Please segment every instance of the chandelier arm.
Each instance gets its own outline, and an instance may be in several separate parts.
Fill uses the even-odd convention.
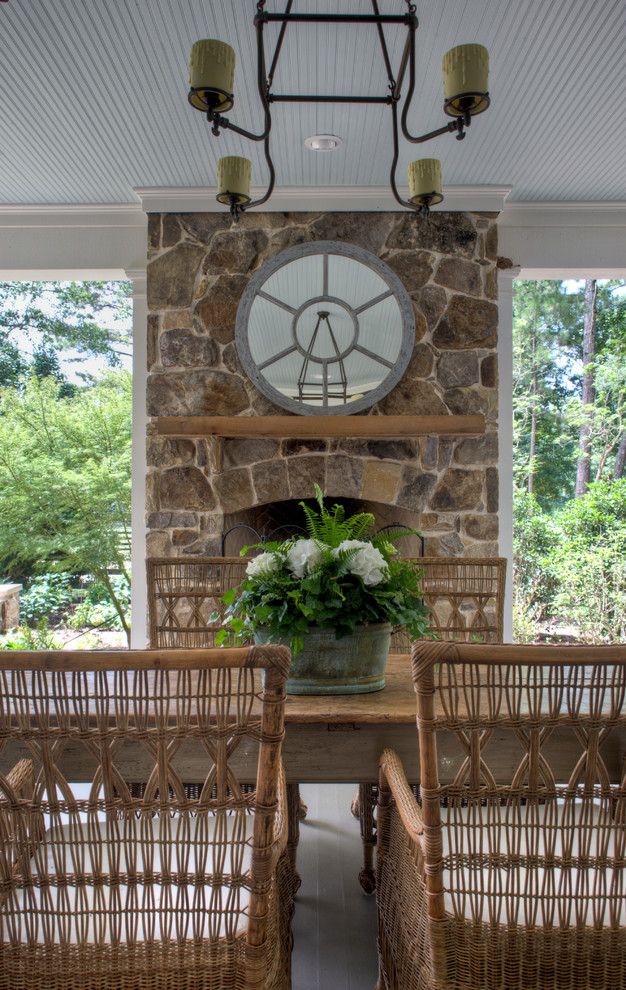
[[[269,73],[267,77],[267,88],[268,96],[271,89],[272,84],[284,38],[288,22],[286,19],[282,22]],[[285,12],[285,17],[289,17],[294,0],[288,0]],[[264,11],[258,15],[264,22],[267,17]]]
[[[401,91],[407,66],[412,53],[414,59],[415,36],[418,25],[417,17],[407,15],[407,22],[408,32],[407,37],[403,51],[396,81],[392,94],[395,100],[399,100],[401,95]]]
[[[390,173],[390,184],[393,195],[397,202],[404,207],[411,209],[415,211],[419,209],[416,205],[407,200],[403,200],[400,195],[397,188],[395,176],[399,152],[398,132],[397,109],[397,102],[391,104],[392,115],[393,135],[393,156]]]
[[[412,136],[402,127],[403,137],[411,143],[416,144],[420,144],[447,133],[457,131],[457,138],[465,137],[463,129],[464,123],[462,118],[458,118],[452,121],[440,128],[420,136]]]
[[[386,44],[382,23],[380,21],[376,24],[384,61],[391,91],[393,92],[396,86]],[[380,18],[380,15],[377,0],[372,0],[372,6],[375,16]]]
[[[268,165],[270,173],[270,181],[266,193],[260,198],[245,205],[241,210],[245,210],[262,205],[269,199],[273,191],[275,183],[275,168],[271,156],[269,144],[269,130],[271,127],[271,118],[269,119],[267,135],[264,144],[264,150],[266,161]]]
[[[469,114],[451,121],[442,127],[419,136],[412,135],[408,130],[407,119],[415,88],[415,35],[418,23],[414,14],[409,25],[409,36],[407,40],[409,73],[409,85],[402,111],[400,124],[403,137],[410,143],[420,144],[447,133],[457,131],[457,139],[462,139],[464,135],[464,127],[469,125]],[[406,57],[407,53],[405,47],[397,84],[394,93],[394,97],[399,100],[401,87],[406,66]]]
[[[263,196],[257,200],[246,203],[243,209],[256,207],[264,204],[271,197],[275,183],[275,169],[270,150],[270,135],[272,123],[271,112],[269,100],[269,86],[266,80],[265,69],[265,59],[263,39],[263,24],[268,15],[261,9],[255,20],[257,33],[258,69],[257,79],[259,94],[264,110],[265,119],[264,138],[264,152],[270,175],[269,184],[267,190]]]
[[[264,141],[268,134],[267,130],[260,134],[254,134],[232,123],[228,118],[210,110],[207,113],[207,118],[213,125],[213,132],[217,137],[219,133],[219,128],[228,129],[244,137],[257,142]]]

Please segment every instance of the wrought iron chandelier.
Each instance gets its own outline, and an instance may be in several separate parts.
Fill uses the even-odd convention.
[[[288,0],[284,13],[270,13],[265,10],[266,0],[258,0],[254,22],[257,38],[257,84],[264,115],[264,128],[258,135],[235,125],[225,114],[233,107],[235,53],[231,46],[213,39],[197,41],[192,47],[189,101],[192,107],[206,114],[213,136],[229,130],[253,141],[262,142],[269,171],[269,185],[264,195],[253,201],[250,196],[251,164],[247,158],[232,156],[220,159],[218,166],[218,201],[229,206],[235,221],[244,210],[264,205],[271,197],[275,183],[275,169],[270,150],[271,108],[272,103],[320,103],[383,104],[391,107],[393,135],[393,154],[390,175],[391,191],[400,205],[427,216],[430,206],[442,202],[441,163],[435,159],[421,159],[408,166],[409,198],[405,201],[399,194],[396,182],[396,170],[399,153],[399,131],[410,144],[420,144],[447,133],[454,133],[458,141],[463,139],[473,117],[487,109],[490,102],[488,91],[488,52],[481,44],[460,45],[445,54],[443,61],[444,91],[444,113],[453,118],[442,127],[419,136],[412,135],[406,125],[415,87],[415,38],[418,26],[415,4],[405,0],[407,12],[397,15],[380,15],[377,0],[372,0],[373,14],[292,14],[293,0]],[[388,81],[388,92],[383,96],[347,95],[278,94],[271,90],[288,24],[370,24],[376,26]],[[404,25],[408,32],[397,75],[393,74],[383,29],[386,24]],[[263,34],[265,26],[272,23],[280,23],[278,39],[267,73]],[[401,91],[408,68],[408,91],[398,120]]]

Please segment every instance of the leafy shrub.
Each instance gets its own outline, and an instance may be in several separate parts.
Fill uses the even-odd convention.
[[[591,484],[585,496],[568,503],[555,519],[559,534],[559,542],[551,556],[551,566],[559,581],[556,606],[575,623],[589,642],[602,643],[626,642],[626,479],[615,481],[602,480]]]
[[[75,592],[70,586],[68,573],[47,573],[31,579],[27,590],[21,595],[20,606],[20,617],[32,626],[43,618],[48,619],[52,615],[66,608],[75,601]]]
[[[102,583],[96,580],[91,582],[86,591],[83,602],[76,606],[72,614],[68,616],[68,623],[71,628],[77,629],[86,626],[120,631],[123,627],[118,610],[112,602],[109,591]],[[111,586],[117,600],[129,616],[130,610],[131,590],[126,580],[122,577],[111,577]]]
[[[33,629],[28,626],[20,626],[16,631],[9,634],[5,637],[0,637],[0,650],[62,650],[63,644],[55,638],[53,631],[49,629],[47,617],[43,617]]]
[[[554,522],[543,511],[534,496],[524,491],[514,493],[513,512],[513,585],[514,607],[521,614],[532,615],[533,622],[550,613],[558,585],[558,579],[554,569],[552,554],[558,535]]]

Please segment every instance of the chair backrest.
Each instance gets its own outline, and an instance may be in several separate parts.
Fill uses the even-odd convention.
[[[412,559],[416,567],[424,572],[419,582],[424,603],[429,609],[429,617],[433,636],[445,641],[479,642],[501,642],[503,637],[503,625],[506,558],[486,558],[420,557]],[[392,652],[410,652],[411,644],[408,635],[404,629],[394,631],[391,646]]]
[[[248,559],[240,557],[190,557],[186,558],[152,558],[147,560],[147,576],[149,611],[149,641],[152,648],[204,647],[213,645],[220,622],[209,622],[210,614],[224,611],[221,594],[238,586],[244,578]],[[506,558],[476,558],[418,557],[413,559],[416,567],[424,572],[420,584],[424,602],[429,609],[432,632],[441,640],[502,642]],[[406,629],[396,629],[392,637],[391,651],[401,653],[410,652],[411,644]]]
[[[215,612],[223,614],[225,608],[220,596],[226,591],[238,586],[244,578],[248,559],[240,557],[188,557],[184,558],[151,558],[147,560],[147,579],[149,614],[149,643],[152,648],[190,648],[214,646],[216,632],[220,629],[220,622],[210,622],[210,615]]]
[[[617,929],[626,937],[624,861],[626,850],[626,773],[622,764],[626,746],[626,647],[513,646],[501,644],[452,644],[421,641],[413,644],[413,672],[416,695],[429,915],[434,921],[449,917],[493,924],[562,931]]]
[[[233,649],[104,652],[0,653],[0,824],[9,810],[20,822],[0,836],[0,969],[7,987],[34,985],[20,979],[41,957],[59,947],[67,958],[78,951],[82,967],[96,966],[103,985],[127,985],[119,974],[127,965],[137,977],[149,963],[151,974],[180,961],[176,953],[192,945],[197,965],[207,960],[208,946],[224,936],[231,944],[238,939],[256,948],[255,967],[266,948],[268,901],[277,894],[270,882],[285,836],[280,753],[283,734],[285,683],[290,663],[289,650],[275,645]],[[25,754],[35,767],[32,794],[18,801],[7,770]],[[128,781],[147,781],[142,798],[132,797]],[[181,780],[195,780],[198,796],[190,799]],[[241,780],[256,783],[252,793],[243,788]]]

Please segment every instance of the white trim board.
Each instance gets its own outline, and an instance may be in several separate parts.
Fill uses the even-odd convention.
[[[328,186],[324,187],[276,187],[270,200],[260,211],[269,212],[322,210],[326,212],[380,211],[389,212],[401,211],[405,208],[396,202],[389,187]],[[138,187],[133,189],[146,213],[157,212],[223,212],[226,208],[215,200],[216,189],[212,186],[191,188],[155,187]],[[482,186],[460,185],[443,187],[444,202],[432,210],[445,211],[456,211],[500,212],[511,190],[510,186]],[[260,198],[266,191],[261,187],[251,189],[252,199]],[[408,187],[398,189],[401,196],[408,197]]]

